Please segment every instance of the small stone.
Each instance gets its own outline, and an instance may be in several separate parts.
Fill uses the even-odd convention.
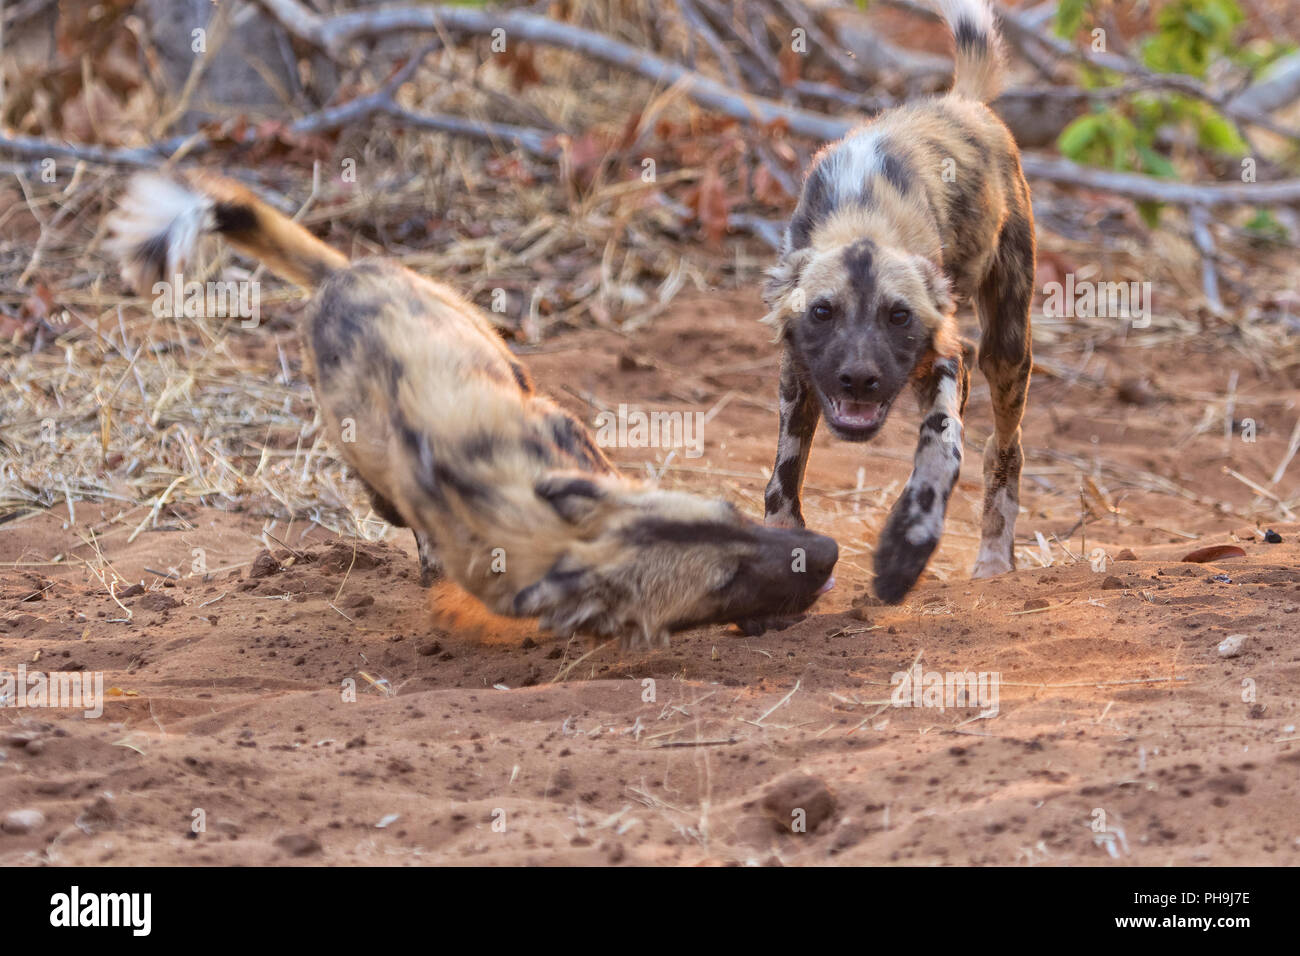
[[[1264,537],[1265,542],[1272,544],[1282,543],[1283,539],[1277,532],[1270,528],[1265,532]]]
[[[28,834],[44,825],[46,818],[41,811],[34,809],[20,809],[9,812],[0,824],[0,828],[6,833],[13,835],[21,835]]]
[[[1026,611],[1044,609],[1050,607],[1050,602],[1043,598],[1032,598],[1025,601],[1022,609]]]
[[[280,571],[280,564],[271,554],[268,550],[263,550],[255,558],[249,573],[249,578],[261,578],[270,576]]]
[[[137,607],[144,610],[161,611],[168,610],[179,606],[179,602],[172,596],[158,592],[154,592],[146,595],[137,603]]]
[[[1123,589],[1127,587],[1124,581],[1117,576],[1111,575],[1105,578],[1101,586],[1103,590]]]
[[[274,842],[277,847],[295,857],[303,857],[322,852],[322,845],[314,838],[305,834],[288,834],[277,838]]]
[[[1231,658],[1239,656],[1242,652],[1247,636],[1243,634],[1231,635],[1220,642],[1217,649],[1220,656],[1226,658]]]
[[[1152,404],[1159,398],[1150,381],[1144,378],[1130,378],[1121,382],[1116,388],[1116,396],[1123,403],[1138,406],[1147,406]]]
[[[84,832],[93,832],[111,827],[118,821],[118,814],[110,796],[102,794],[84,808],[76,823]]]
[[[1115,560],[1120,561],[1131,561],[1138,560],[1137,556],[1131,549],[1125,548],[1118,553]]]
[[[763,797],[762,808],[777,827],[791,833],[799,834],[812,832],[833,814],[835,809],[835,799],[826,784],[817,777],[796,774],[775,783]]]

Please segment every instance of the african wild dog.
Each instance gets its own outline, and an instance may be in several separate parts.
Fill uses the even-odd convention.
[[[724,501],[646,487],[618,475],[578,420],[535,392],[531,380],[481,310],[448,288],[387,260],[352,262],[234,182],[194,173],[182,182],[145,173],[133,180],[111,223],[125,278],[140,290],[181,272],[203,233],[215,233],[314,295],[305,317],[304,342],[313,384],[331,440],[366,485],[377,513],[393,524],[414,529],[426,582],[441,568],[455,582],[498,614],[538,618],[555,632],[618,636],[623,647],[666,646],[669,632],[692,625],[800,612],[814,601],[838,559],[835,541],[813,532],[765,528]],[[356,441],[343,441],[348,418]]]
[[[889,111],[820,151],[811,164],[764,296],[784,346],[780,378],[780,430],[774,470],[766,491],[766,523],[778,527],[803,527],[800,495],[809,449],[820,417],[841,440],[864,442],[875,436],[904,385],[913,383],[924,413],[912,473],[881,534],[875,556],[875,592],[882,600],[897,604],[914,584],[938,544],[947,504],[962,462],[962,422],[974,349],[959,339],[954,313],[957,303],[973,300],[982,330],[977,359],[990,387],[996,425],[984,454],[985,487],[981,542],[973,573],[978,578],[1013,570],[1021,459],[1020,427],[1031,369],[1029,312],[1035,267],[1035,241],[1030,197],[1012,135],[984,102],[995,96],[1000,64],[999,41],[991,10],[985,0],[943,0],[942,8],[956,40],[956,75],[952,92]]]

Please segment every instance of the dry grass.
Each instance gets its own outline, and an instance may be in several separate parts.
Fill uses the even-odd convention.
[[[702,114],[679,95],[552,50],[535,52],[545,82],[513,90],[510,73],[463,46],[433,53],[400,96],[408,107],[545,127],[567,135],[565,157],[556,165],[437,134],[407,132],[381,120],[328,141],[273,140],[260,150],[234,149],[203,161],[254,183],[264,194],[353,256],[384,254],[458,286],[488,308],[504,289],[503,332],[525,351],[566,327],[595,324],[630,330],[655,319],[684,287],[752,287],[771,253],[743,233],[710,243],[695,211],[707,182],[722,182],[736,215],[775,220],[788,213],[791,199],[757,198],[751,176],[773,153],[763,137]],[[59,183],[42,184],[33,165],[10,165],[0,183],[0,516],[9,520],[80,499],[119,503],[118,521],[133,535],[192,501],[312,522],[369,540],[385,530],[326,442],[294,345],[295,294],[269,277],[262,284],[262,326],[250,331],[235,320],[153,317],[148,302],[127,297],[101,249],[103,216],[123,174],[85,163],[61,167]],[[1127,203],[1101,204],[1118,212],[1120,227],[1106,230],[1096,202],[1036,189],[1044,251],[1104,276],[1139,276],[1156,284],[1156,309],[1150,328],[1138,331],[1108,320],[1035,318],[1040,374],[1085,380],[1091,353],[1125,335],[1130,348],[1170,348],[1209,335],[1274,375],[1300,365],[1287,290],[1291,251],[1228,235],[1220,251],[1230,314],[1214,317],[1199,307],[1199,261],[1179,214],[1158,232],[1136,232]],[[590,23],[624,39],[660,48],[677,43],[650,2],[586,3]],[[784,144],[776,175],[795,175],[816,143]],[[383,70],[362,65],[348,81],[366,90],[384,82]],[[224,253],[211,263],[212,275],[248,276]],[[1051,224],[1087,221],[1085,238],[1064,238]],[[658,161],[656,182],[641,179],[645,156]],[[339,179],[344,160],[355,160],[356,183]],[[1160,489],[1159,477],[1137,476]]]

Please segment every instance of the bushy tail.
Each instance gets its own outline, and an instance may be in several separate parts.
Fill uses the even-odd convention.
[[[202,235],[216,232],[245,253],[265,264],[271,271],[310,291],[330,274],[349,265],[346,256],[320,241],[304,228],[260,200],[239,183],[203,173],[191,173],[177,179],[149,172],[133,177],[108,223],[111,234],[107,247],[120,260],[123,276],[141,295],[149,292],[156,281],[169,281],[192,261]]]
[[[956,49],[956,62],[953,92],[962,97],[987,102],[996,97],[1000,90],[1002,67],[1002,55],[1001,42],[989,0],[938,0],[938,5],[954,36]]]

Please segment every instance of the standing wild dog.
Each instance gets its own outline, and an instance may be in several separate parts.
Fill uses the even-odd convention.
[[[483,312],[451,289],[386,260],[349,262],[346,257],[229,180],[193,173],[182,182],[144,173],[133,180],[111,223],[125,278],[143,293],[156,281],[178,276],[204,233],[218,233],[255,260],[314,294],[305,319],[304,342],[316,396],[331,440],[368,488],[376,511],[389,522],[414,529],[426,582],[441,567],[451,579],[498,614],[538,618],[551,631],[619,637],[623,647],[666,646],[670,631],[698,624],[793,613],[807,609],[827,581],[838,556],[834,540],[808,531],[764,528],[724,501],[644,487],[617,474],[579,421],[536,392],[525,369],[512,355]]]
[[[780,381],[780,429],[774,470],[765,495],[766,524],[774,527],[803,527],[800,495],[809,449],[820,417],[841,440],[864,442],[875,436],[905,384],[913,384],[924,415],[912,473],[881,534],[874,561],[876,595],[889,603],[898,603],[915,583],[938,543],[948,500],[959,473],[962,454],[962,422],[973,350],[959,339],[954,313],[957,303],[973,300],[982,329],[977,359],[990,387],[996,426],[984,453],[985,488],[981,542],[973,576],[991,576],[1014,569],[1014,535],[1022,458],[1020,428],[1032,363],[1029,316],[1035,268],[1035,245],[1031,203],[1013,137],[984,102],[996,94],[1001,52],[992,13],[985,0],[941,0],[956,41],[954,89],[946,95],[891,110],[818,152],[810,167],[764,296],[771,311],[764,320],[777,325],[784,347]]]

